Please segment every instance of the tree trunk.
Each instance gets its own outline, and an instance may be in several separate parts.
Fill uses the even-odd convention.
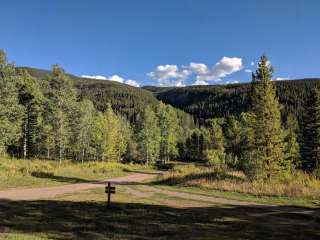
[[[82,158],[81,161],[83,165],[84,162],[84,157],[85,151],[83,147],[82,152]]]
[[[26,134],[27,128],[27,120],[24,124],[24,130],[23,145],[23,158],[26,159],[27,153],[27,132]]]
[[[62,147],[62,141],[60,138],[59,147],[59,161],[60,165],[62,161],[62,155],[63,154],[62,150],[63,152]]]

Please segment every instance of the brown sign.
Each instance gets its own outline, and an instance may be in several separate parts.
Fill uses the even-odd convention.
[[[111,186],[111,182],[108,182],[106,187],[105,188],[105,193],[108,194],[108,198],[107,205],[109,206],[111,202],[111,194],[115,194],[116,192],[115,186]]]

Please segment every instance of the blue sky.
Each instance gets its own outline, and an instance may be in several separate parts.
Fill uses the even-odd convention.
[[[237,81],[241,82],[250,81],[250,70],[254,69],[261,53],[267,55],[275,69],[274,78],[291,78],[320,77],[320,1],[316,0],[240,0],[160,0],[31,0],[25,1],[7,0],[1,2],[0,29],[0,47],[7,52],[9,60],[14,62],[19,66],[30,66],[49,70],[54,63],[58,63],[68,72],[78,75],[98,76],[133,84],[137,81],[140,85],[172,85],[217,84]]]

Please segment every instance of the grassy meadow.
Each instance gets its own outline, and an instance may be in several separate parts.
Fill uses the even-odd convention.
[[[260,180],[253,181],[249,181],[241,171],[232,171],[225,169],[210,167],[198,166],[191,164],[187,165],[178,165],[159,178],[156,183],[166,188],[173,188],[179,191],[184,191],[202,194],[207,194],[222,197],[241,200],[274,204],[286,204],[302,206],[309,206],[320,207],[320,180],[308,174],[301,172],[296,172],[295,175],[279,180],[264,181]]]
[[[134,164],[123,164],[116,162],[98,162],[100,161],[80,163],[64,160],[61,164],[57,161],[51,160],[41,160],[37,159],[33,160],[13,159],[7,158],[0,158],[0,189],[2,190],[10,188],[23,187],[36,187],[53,186],[66,184],[79,183],[95,180],[105,179],[130,174],[131,171],[140,170],[147,170],[151,168],[144,165]]]

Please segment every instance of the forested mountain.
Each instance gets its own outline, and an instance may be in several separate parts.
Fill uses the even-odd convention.
[[[159,87],[147,86],[143,88],[155,93],[154,94],[157,98],[165,103],[181,109],[188,113],[192,114],[201,124],[204,120],[217,117],[225,117],[231,115],[239,116],[243,112],[248,111],[250,107],[249,99],[250,83],[245,84],[220,85],[204,86],[172,87]],[[315,87],[320,85],[320,79],[304,79],[298,80],[276,81],[276,88],[280,103],[283,107],[282,114],[286,115],[291,112],[301,121],[303,108],[304,100],[309,92]]]
[[[128,85],[112,81],[98,80],[78,77],[70,74],[66,74],[73,82],[74,86],[79,90],[79,97],[82,99],[86,98],[92,101],[96,108],[100,111],[105,111],[108,103],[110,103],[115,111],[122,114],[125,114],[130,121],[135,122],[142,112],[146,106],[150,104],[155,105],[159,102],[153,95],[153,94],[146,90],[141,88],[138,88]],[[30,75],[36,79],[48,81],[50,79],[51,73],[50,71],[26,67],[21,68],[27,70]]]

